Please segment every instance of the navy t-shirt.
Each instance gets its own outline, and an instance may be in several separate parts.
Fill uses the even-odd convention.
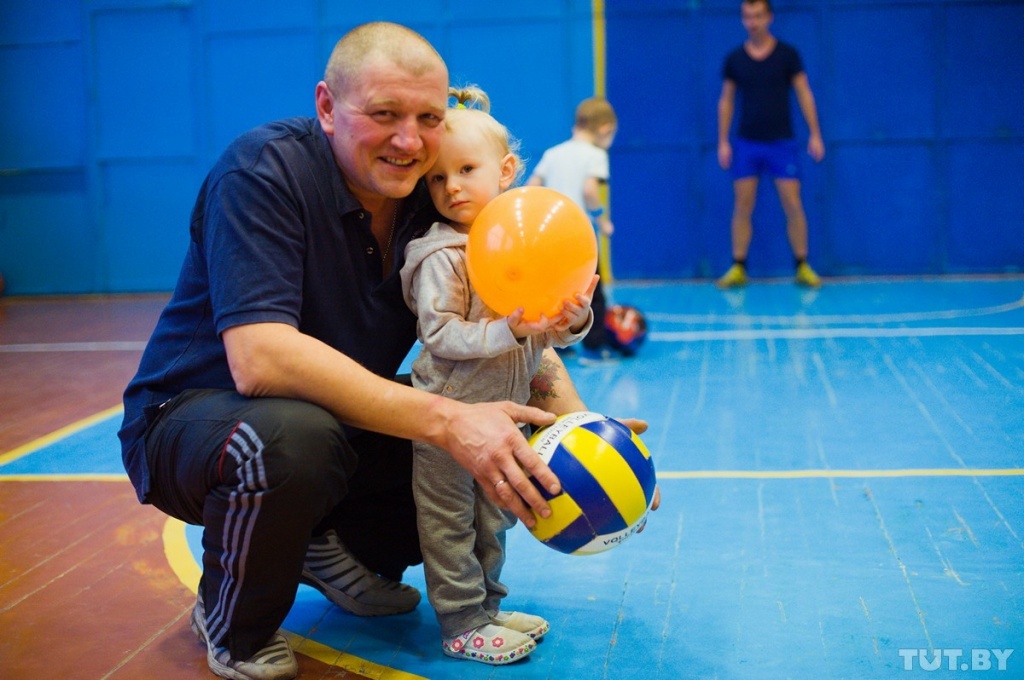
[[[791,120],[790,95],[793,77],[805,70],[800,56],[794,47],[779,40],[773,51],[763,61],[752,59],[742,46],[733,51],[726,57],[723,67],[723,78],[735,82],[739,101],[739,114],[737,134],[742,138],[757,141],[771,141],[794,138],[794,133]]]
[[[260,322],[283,322],[332,346],[379,375],[393,377],[415,341],[416,319],[404,302],[399,274],[408,240],[423,233],[437,217],[425,187],[419,184],[401,216],[392,242],[393,269],[384,277],[378,243],[370,231],[371,217],[349,191],[334,160],[329,141],[315,118],[295,118],[274,122],[245,133],[228,147],[202,184],[191,218],[190,242],[172,298],[163,311],[143,355],[138,372],[124,393],[124,420],[120,435],[125,466],[142,500],[149,489],[141,438],[147,426],[143,411],[191,388],[235,389],[220,334],[231,326]]]

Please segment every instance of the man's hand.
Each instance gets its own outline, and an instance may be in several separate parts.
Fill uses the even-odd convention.
[[[528,527],[534,527],[535,519],[529,508],[545,518],[552,511],[527,475],[533,476],[553,495],[560,491],[559,481],[528,442],[519,429],[516,423],[530,423],[541,427],[554,422],[556,416],[543,410],[507,402],[458,404],[448,422],[447,441],[440,444],[464,468],[475,478],[489,498],[500,506],[510,510]]]
[[[725,170],[729,169],[732,163],[732,147],[730,143],[726,141],[722,142],[719,142],[717,152],[718,161],[721,168]]]
[[[819,162],[825,157],[825,149],[823,141],[820,135],[815,135],[811,134],[809,138],[808,143],[807,152],[815,162]]]
[[[632,431],[638,435],[643,434],[648,428],[647,422],[636,418],[622,418],[618,420],[628,427]],[[660,505],[660,489],[656,486],[651,508],[653,510],[657,510]]]

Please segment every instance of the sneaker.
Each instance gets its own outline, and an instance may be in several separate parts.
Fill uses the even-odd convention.
[[[526,657],[536,649],[537,643],[526,635],[517,631],[494,624],[487,624],[478,628],[472,629],[456,637],[443,639],[442,644],[443,653],[454,658],[471,660],[492,665],[505,665]]]
[[[411,611],[417,607],[421,599],[420,591],[407,585],[382,577],[366,568],[348,551],[333,529],[324,536],[312,539],[307,550],[301,578],[301,582],[314,587],[339,607],[355,615],[368,617],[401,614]]]
[[[208,667],[217,676],[234,680],[290,680],[298,675],[298,665],[288,642],[281,634],[275,633],[263,648],[258,651],[247,660],[239,661],[232,658],[229,650],[223,647],[214,647],[209,639],[206,628],[205,605],[200,591],[190,619],[190,625],[200,642],[206,645],[208,652]]]
[[[584,347],[580,347],[577,358],[580,364],[586,366],[595,366],[613,364],[619,361],[619,357],[609,348],[591,349]]]
[[[802,262],[796,267],[795,278],[795,282],[799,285],[811,288],[819,288],[821,285],[821,279],[806,262]]]
[[[493,623],[499,626],[511,629],[524,634],[533,640],[540,641],[550,629],[549,622],[541,617],[520,612],[506,612],[500,611],[490,616]]]
[[[745,267],[743,264],[734,263],[721,278],[717,279],[716,286],[721,289],[725,289],[744,286],[748,283],[748,279]]]

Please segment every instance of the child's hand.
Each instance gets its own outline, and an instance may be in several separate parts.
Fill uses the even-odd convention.
[[[568,329],[574,333],[578,333],[584,326],[588,318],[593,295],[599,280],[599,276],[595,274],[587,290],[583,293],[577,293],[574,297],[564,300],[560,314],[556,318],[554,327],[558,330]]]
[[[578,333],[584,326],[589,316],[589,312],[593,294],[599,281],[599,276],[595,274],[592,279],[588,288],[584,293],[578,293],[573,296],[564,300],[562,307],[558,314],[550,319],[542,314],[537,321],[527,321],[523,319],[524,309],[519,308],[505,318],[515,338],[519,339],[553,330],[562,331],[569,328],[573,333]]]
[[[524,308],[520,307],[506,318],[509,327],[514,336],[518,339],[522,339],[529,336],[541,334],[555,328],[557,323],[561,319],[561,315],[554,317],[550,319],[542,314],[538,320],[534,321],[523,320]]]

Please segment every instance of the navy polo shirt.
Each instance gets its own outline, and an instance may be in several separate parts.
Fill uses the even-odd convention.
[[[797,50],[789,44],[778,41],[772,53],[760,61],[752,59],[742,46],[733,51],[727,56],[723,65],[723,78],[735,82],[739,98],[739,115],[737,135],[745,139],[759,141],[772,141],[794,138],[791,116],[790,93],[793,78],[804,70],[802,60]]]
[[[380,376],[393,377],[415,341],[416,319],[403,300],[399,273],[408,240],[423,233],[437,216],[422,183],[403,207],[392,245],[394,268],[384,277],[378,243],[370,231],[371,216],[349,191],[334,160],[328,139],[315,118],[295,118],[274,122],[245,133],[228,147],[202,184],[192,215],[189,246],[172,298],[163,311],[143,355],[138,372],[124,393],[124,420],[120,435],[125,466],[142,500],[149,488],[141,439],[146,427],[144,411],[190,388],[235,389],[220,334],[232,326],[262,322],[283,322],[333,347]]]

